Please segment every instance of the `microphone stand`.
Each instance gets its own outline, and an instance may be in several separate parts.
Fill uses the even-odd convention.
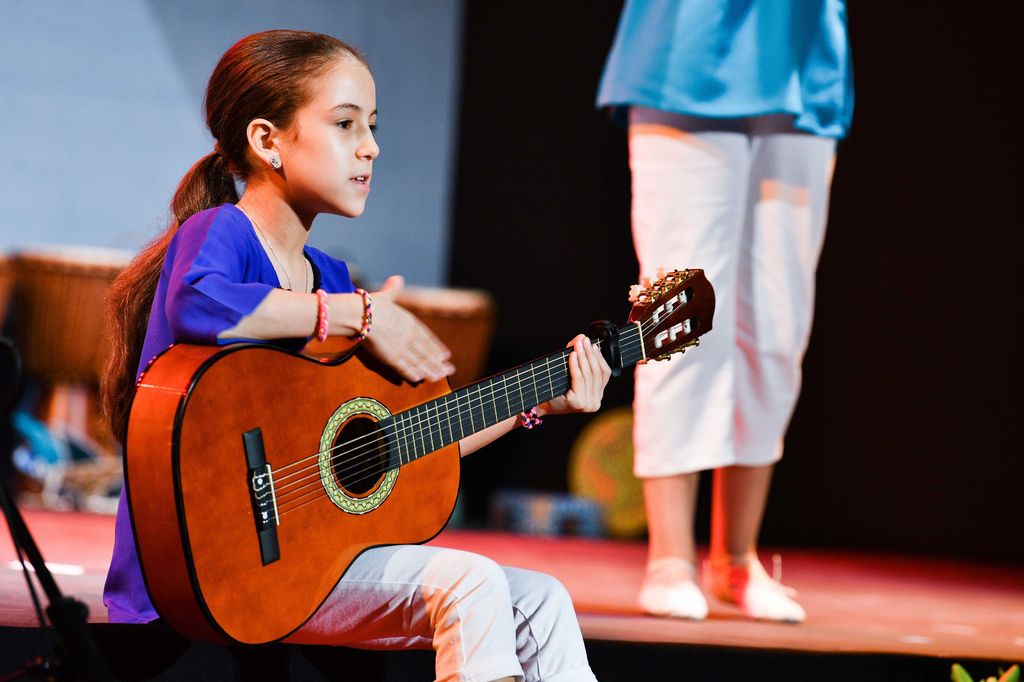
[[[95,642],[87,626],[88,608],[83,602],[63,595],[45,564],[44,560],[6,486],[6,481],[0,479],[0,504],[19,558],[25,557],[31,565],[49,603],[46,613],[52,626],[56,645],[49,658],[41,657],[27,664],[21,671],[23,675],[33,675],[45,680],[93,682],[112,679],[107,671]],[[7,387],[0,389],[0,418],[9,419],[9,403],[21,378],[21,362],[16,346],[6,337],[0,336],[0,376],[7,379]],[[41,622],[40,627],[46,629],[45,623]],[[14,679],[11,675],[3,679]]]

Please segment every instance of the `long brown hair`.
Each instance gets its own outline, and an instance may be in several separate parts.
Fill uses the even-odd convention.
[[[127,428],[128,414],[136,383],[136,375],[156,288],[168,247],[179,226],[194,213],[239,199],[233,179],[246,180],[252,172],[248,156],[247,124],[255,118],[265,118],[284,130],[290,125],[296,112],[312,95],[310,83],[343,55],[365,64],[366,60],[358,50],[330,36],[302,31],[277,30],[248,35],[229,49],[221,58],[209,80],[204,101],[207,126],[215,141],[215,150],[195,163],[182,179],[171,202],[172,221],[165,231],[145,247],[111,285],[107,299],[107,319],[112,341],[101,387],[103,408],[115,436],[123,441]]]

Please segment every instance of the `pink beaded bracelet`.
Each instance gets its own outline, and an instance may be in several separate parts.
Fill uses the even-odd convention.
[[[372,325],[372,300],[368,292],[360,287],[355,290],[362,297],[363,305],[363,310],[362,325],[358,335],[360,340],[364,340],[370,333]]]
[[[321,342],[325,341],[328,335],[329,302],[327,293],[322,289],[317,289],[316,293],[318,305],[316,335],[317,340]]]
[[[536,407],[532,407],[529,411],[520,413],[520,417],[522,426],[527,429],[531,429],[538,425],[542,424],[543,420],[539,416]]]

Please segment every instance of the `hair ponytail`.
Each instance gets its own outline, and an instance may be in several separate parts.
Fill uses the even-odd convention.
[[[250,121],[263,117],[286,129],[298,108],[310,97],[309,82],[342,56],[365,64],[365,58],[354,48],[330,36],[302,31],[278,30],[254,34],[240,40],[223,55],[209,80],[205,100],[206,123],[216,142],[216,150],[199,160],[183,177],[170,204],[173,220],[168,228],[144,249],[112,283],[107,296],[107,317],[111,348],[101,385],[102,406],[115,437],[123,442],[152,304],[167,249],[179,226],[191,216],[208,208],[239,200],[233,179],[247,180],[250,174],[246,129]]]
[[[123,442],[141,354],[157,284],[169,245],[179,226],[193,214],[224,203],[236,203],[239,199],[232,177],[222,156],[216,151],[199,160],[186,174],[179,184],[171,203],[174,220],[163,233],[145,247],[115,279],[108,290],[106,306],[107,327],[112,341],[101,385],[102,408],[117,439]]]
[[[232,176],[228,169],[228,165],[219,151],[214,151],[201,159],[188,171],[179,184],[171,203],[171,209],[176,227],[193,215],[205,209],[227,203],[236,203],[239,199]]]

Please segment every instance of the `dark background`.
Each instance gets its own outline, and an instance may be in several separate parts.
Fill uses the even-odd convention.
[[[828,232],[819,269],[815,326],[805,365],[804,389],[786,440],[786,456],[778,467],[761,537],[765,544],[846,547],[941,554],[988,560],[1024,561],[1021,491],[1024,469],[1020,408],[1021,364],[1015,351],[1022,332],[1017,238],[1022,206],[1019,133],[1022,98],[1017,25],[992,5],[919,1],[895,3],[854,2],[848,11],[857,97],[852,133],[839,147]],[[499,2],[468,0],[451,284],[488,288],[498,300],[500,319],[488,369],[498,371],[558,348],[594,319],[626,320],[626,291],[637,275],[629,228],[629,182],[625,134],[592,105],[603,64],[614,34],[621,2]],[[588,416],[553,418],[531,433],[517,433],[464,462],[464,498],[469,519],[483,519],[492,490],[506,486],[565,491],[568,450]],[[632,398],[632,377],[626,375],[609,386],[605,406],[628,405]],[[698,513],[699,537],[707,538],[707,483]]]

